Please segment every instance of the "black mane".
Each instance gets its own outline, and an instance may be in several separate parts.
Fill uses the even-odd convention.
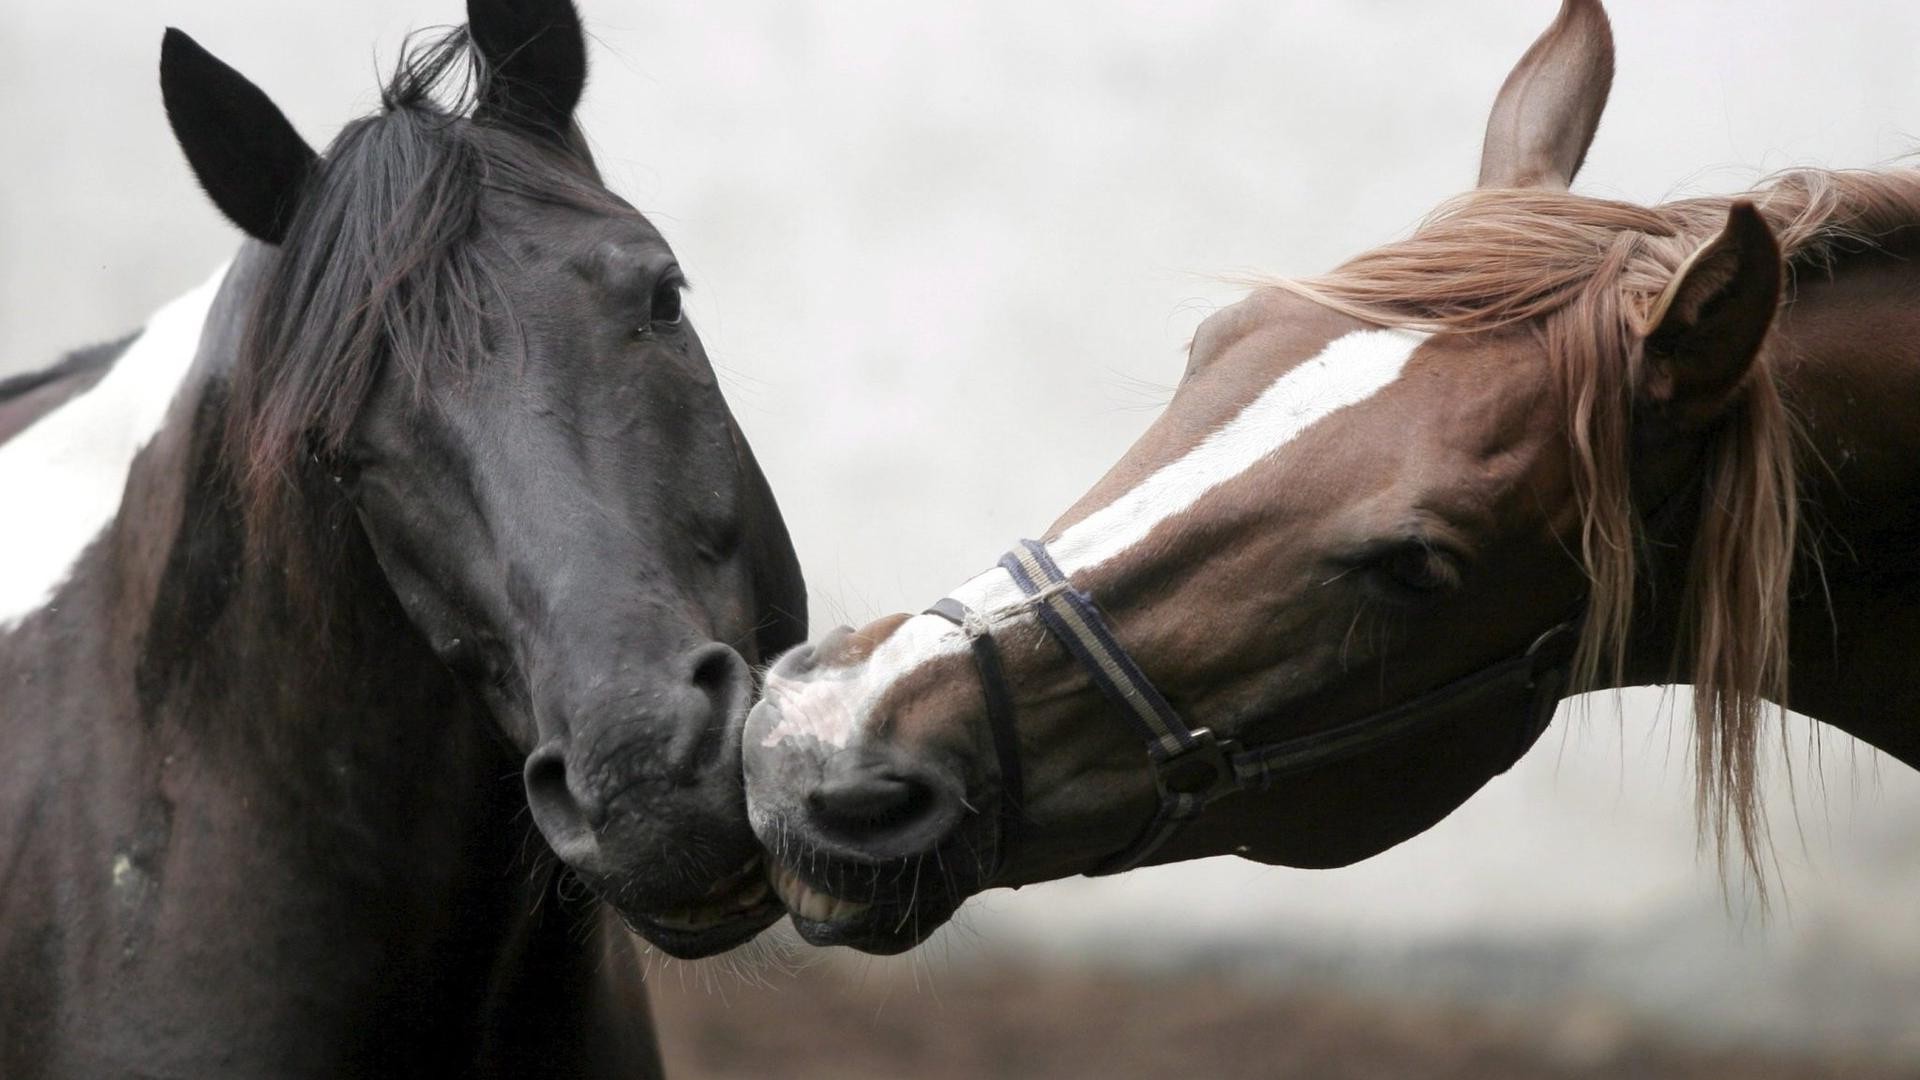
[[[228,445],[243,500],[256,529],[270,527],[300,461],[315,454],[322,460],[340,451],[383,365],[394,364],[415,380],[432,364],[468,364],[488,351],[483,313],[500,294],[479,229],[481,194],[487,188],[603,212],[634,212],[604,188],[577,132],[547,138],[478,103],[497,101],[492,73],[463,26],[426,38],[410,38],[381,96],[382,110],[346,125],[324,154],[252,307],[235,367]]]

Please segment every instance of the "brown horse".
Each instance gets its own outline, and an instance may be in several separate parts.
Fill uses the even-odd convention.
[[[1275,282],[1204,322],[1172,404],[1135,446],[1043,535],[961,585],[929,615],[895,615],[786,654],[745,733],[750,817],[777,861],[776,886],[808,938],[886,952],[912,946],[978,889],[1227,853],[1276,864],[1327,868],[1366,858],[1429,828],[1527,751],[1563,695],[1579,690],[1690,681],[1702,821],[1721,849],[1757,874],[1767,838],[1756,798],[1756,738],[1784,704],[1920,766],[1911,657],[1920,638],[1920,585],[1910,556],[1920,535],[1920,276],[1907,260],[1920,233],[1920,172],[1794,172],[1748,194],[1640,207],[1567,193],[1599,121],[1613,72],[1609,22],[1596,0],[1570,0],[1502,86],[1488,125],[1478,189],[1445,204],[1413,234],[1314,280]]]

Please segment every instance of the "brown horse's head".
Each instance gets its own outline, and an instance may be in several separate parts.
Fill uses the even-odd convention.
[[[1522,680],[1437,699],[1427,695],[1519,655],[1551,627],[1577,615],[1583,627],[1571,674],[1589,686],[1620,681],[1640,566],[1661,556],[1668,522],[1711,564],[1680,604],[1705,702],[1702,763],[1736,825],[1746,822],[1752,725],[1760,696],[1778,690],[1793,478],[1784,414],[1760,357],[1780,292],[1783,261],[1773,224],[1799,249],[1813,250],[1843,191],[1834,177],[1797,177],[1746,200],[1699,200],[1646,209],[1566,194],[1595,129],[1612,75],[1610,34],[1598,3],[1572,0],[1504,85],[1489,123],[1479,190],[1447,205],[1409,239],[1364,255],[1325,278],[1266,287],[1202,324],[1173,403],[1136,445],[1044,534],[1048,551],[1185,723],[1251,748],[1336,730],[1418,698],[1430,715],[1393,736],[1224,796],[1152,855],[1153,862],[1232,852],[1275,864],[1328,868],[1365,858],[1432,826],[1528,747],[1533,689]],[[744,739],[754,827],[782,865],[775,882],[809,938],[893,951],[918,941],[972,891],[1098,869],[1133,846],[1163,804],[1142,738],[1003,568],[964,582],[952,595],[975,613],[968,627],[934,616],[893,616],[789,653],[773,667]],[[1016,726],[1022,799],[1000,813],[1008,785],[970,638],[986,633],[997,646]]]

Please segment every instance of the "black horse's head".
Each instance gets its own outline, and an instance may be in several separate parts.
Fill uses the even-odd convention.
[[[230,386],[229,452],[255,533],[332,531],[370,557],[419,636],[491,712],[521,754],[531,815],[556,854],[657,944],[684,956],[731,947],[776,919],[744,812],[738,740],[758,661],[804,635],[804,591],[779,513],[680,303],[685,279],[671,248],[642,215],[604,188],[572,118],[586,78],[583,33],[569,0],[471,0],[469,27],[407,54],[375,114],[349,125],[323,155],[313,153],[260,90],[177,31],[167,32],[160,74],[170,120],[196,174],[221,211],[269,248]],[[326,595],[329,562],[287,566],[289,577],[314,576]]]

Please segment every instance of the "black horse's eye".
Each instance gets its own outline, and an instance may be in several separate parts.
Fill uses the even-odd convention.
[[[675,275],[663,279],[653,290],[650,303],[649,324],[653,326],[675,326],[683,320],[682,291],[685,286],[685,280]]]
[[[1381,557],[1377,565],[1378,571],[1399,588],[1413,594],[1431,594],[1459,587],[1460,571],[1455,561],[1447,555],[1425,544],[1411,543],[1397,548]]]

